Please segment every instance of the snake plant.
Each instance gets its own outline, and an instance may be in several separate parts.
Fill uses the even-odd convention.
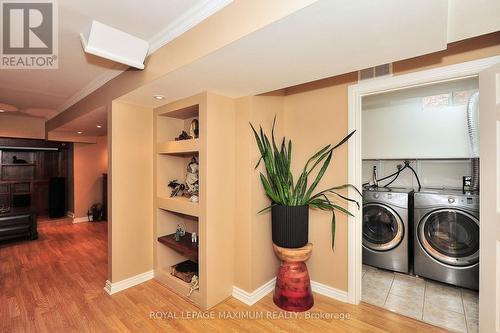
[[[337,191],[350,187],[354,188],[360,196],[362,196],[358,189],[350,184],[339,185],[315,192],[316,188],[330,165],[334,150],[344,144],[356,131],[352,132],[335,145],[328,144],[311,156],[305,165],[295,183],[291,170],[292,152],[292,142],[283,138],[279,149],[276,143],[274,133],[276,121],[276,116],[273,121],[270,141],[260,125],[259,133],[255,130],[254,126],[250,123],[261,156],[256,164],[255,169],[263,162],[265,166],[266,174],[260,172],[260,178],[265,191],[272,204],[258,212],[261,213],[270,210],[274,205],[297,206],[307,205],[313,208],[332,212],[331,233],[333,250],[335,245],[336,211],[352,216],[351,212],[335,203],[334,197],[355,203],[359,210],[359,202],[341,194]],[[308,185],[309,178],[316,167],[320,167],[312,183]]]

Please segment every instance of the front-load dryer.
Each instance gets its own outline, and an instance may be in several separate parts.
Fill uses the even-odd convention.
[[[448,190],[424,190],[414,194],[414,273],[420,276],[462,287],[478,290],[479,282],[479,195],[464,194],[460,191]]]
[[[409,273],[410,269],[409,261],[409,243],[410,217],[409,210],[411,202],[412,189],[395,188],[383,188],[365,188],[363,191],[363,223],[362,227],[363,235],[362,243],[363,247],[363,263],[369,265],[393,271]]]

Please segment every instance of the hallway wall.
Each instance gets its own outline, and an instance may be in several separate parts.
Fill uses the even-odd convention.
[[[73,211],[75,219],[83,218],[87,216],[88,209],[95,203],[102,203],[102,174],[108,172],[108,159],[107,136],[97,137],[97,143],[93,144],[75,143],[74,148],[74,211]]]

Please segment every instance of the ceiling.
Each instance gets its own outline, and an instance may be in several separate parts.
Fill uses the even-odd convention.
[[[394,0],[379,1],[367,0],[319,0],[311,5],[233,43],[215,52],[134,91],[121,98],[128,102],[153,107],[163,104],[151,98],[154,94],[165,95],[163,103],[182,98],[206,90],[216,92],[231,97],[254,95],[361,69],[446,49],[447,43],[447,1],[425,0],[406,1]]]
[[[103,136],[107,134],[107,112],[106,107],[101,107],[71,121],[58,128],[56,132],[63,133],[67,133],[73,135],[76,133],[83,136]]]
[[[500,30],[498,15],[499,0],[484,0],[461,2],[457,0],[389,0],[383,1],[363,0],[318,0],[313,4],[282,19],[122,97],[125,101],[152,107],[207,90],[234,97],[258,94],[315,80],[445,49],[448,42]],[[78,34],[88,28],[93,19],[149,41],[151,53],[226,5],[233,0],[151,0],[146,4],[136,0],[59,0],[59,70],[2,70],[0,74],[0,105],[12,105],[15,114],[50,119],[125,70],[125,66],[83,53]],[[102,108],[93,111],[64,125],[56,130],[70,133],[79,131],[92,136],[105,135],[106,109]],[[152,98],[156,94],[166,96],[165,100],[159,101]],[[102,124],[102,130],[95,127]],[[465,33],[463,26],[469,27]]]
[[[0,104],[7,104],[15,107],[20,115],[39,117],[49,119],[56,115],[108,81],[121,73],[126,67],[108,60],[83,53],[79,34],[90,26],[92,20],[96,20],[108,25],[149,41],[152,52],[175,37],[171,32],[182,33],[190,27],[186,22],[193,26],[193,16],[200,18],[199,12],[207,12],[207,6],[213,6],[213,0],[148,0],[146,5],[144,1],[130,0],[87,0],[83,1],[73,0],[58,0],[59,32],[59,70],[2,70],[0,77]],[[228,0],[215,2],[228,4]]]

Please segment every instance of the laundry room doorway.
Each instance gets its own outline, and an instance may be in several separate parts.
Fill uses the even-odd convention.
[[[362,301],[438,326],[462,332],[477,332],[481,315],[481,331],[488,331],[496,325],[495,302],[486,299],[493,313],[479,305],[479,280],[483,281],[485,271],[479,271],[480,261],[493,260],[496,249],[489,249],[486,258],[479,257],[479,249],[484,247],[484,231],[480,225],[480,217],[485,209],[480,197],[484,197],[484,188],[479,186],[480,172],[479,161],[483,162],[483,141],[479,151],[479,134],[484,126],[482,114],[479,122],[480,106],[479,97],[486,86],[482,72],[500,61],[500,57],[492,57],[423,71],[366,80],[349,87],[349,129],[358,131],[349,145],[349,182],[364,191],[363,209],[349,219],[349,264],[348,295],[351,302],[356,304]],[[495,282],[491,288],[481,283],[481,299],[487,293],[497,295]]]

